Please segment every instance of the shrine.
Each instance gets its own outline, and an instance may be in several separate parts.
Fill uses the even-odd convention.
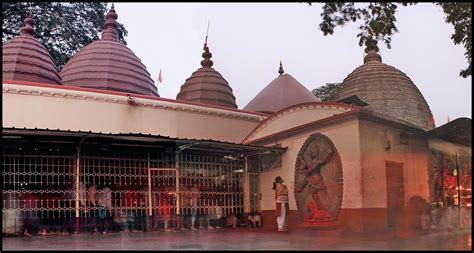
[[[400,70],[385,63],[376,49],[367,50],[364,61],[343,80],[336,102],[321,102],[294,77],[284,71],[282,62],[275,70],[275,78],[240,110],[232,90],[240,88],[213,68],[212,55],[208,46],[203,49],[201,65],[182,85],[176,99],[162,98],[145,66],[133,52],[118,40],[116,20],[118,16],[113,5],[107,14],[101,39],[86,45],[59,72],[47,50],[34,36],[34,20],[30,17],[26,19],[20,35],[2,45],[3,149],[3,233],[18,234],[25,221],[35,225],[29,231],[64,230],[77,233],[95,231],[97,224],[90,220],[106,221],[110,231],[130,230],[215,229],[225,227],[256,226],[248,220],[258,220],[263,229],[276,229],[275,196],[271,183],[280,175],[289,187],[289,229],[345,229],[353,231],[374,231],[390,229],[425,229],[429,227],[470,226],[472,202],[471,118],[459,118],[441,126],[435,127],[430,107],[412,80]],[[105,204],[95,200],[103,193],[111,200]],[[460,210],[454,220],[447,216],[452,210]]]

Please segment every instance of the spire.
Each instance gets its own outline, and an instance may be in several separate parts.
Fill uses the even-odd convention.
[[[202,57],[205,59],[201,61],[201,66],[207,68],[211,68],[213,64],[213,61],[209,59],[213,56],[212,55],[209,51],[209,48],[206,43],[205,47],[204,48],[204,54],[203,52]]]
[[[282,66],[282,62],[280,59],[280,65],[278,73],[281,75],[283,75],[284,71]]]
[[[205,39],[204,47],[203,50],[205,51],[202,55],[202,57],[205,59],[201,61],[201,66],[204,67],[208,68],[212,67],[213,63],[210,59],[212,56],[213,55],[209,52],[209,48],[207,43],[209,28],[210,23],[210,19],[209,18],[208,24],[207,31]]]
[[[368,33],[368,37],[365,43],[366,47],[365,51],[367,54],[364,58],[364,63],[370,62],[373,61],[382,62],[381,56],[378,53],[379,49],[377,45],[377,40],[375,39],[373,39],[372,31],[369,27]]]
[[[105,40],[117,40],[118,42],[118,36],[116,18],[117,20],[118,16],[115,11],[113,2],[112,5],[109,11],[106,15],[106,20],[103,32],[102,33],[102,39]]]
[[[35,32],[34,25],[35,24],[33,19],[32,18],[31,14],[30,16],[25,19],[24,22],[24,26],[21,28],[20,33],[23,35],[28,35],[33,36]]]

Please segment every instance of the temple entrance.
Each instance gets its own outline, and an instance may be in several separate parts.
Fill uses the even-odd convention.
[[[396,221],[400,220],[401,214],[403,210],[404,204],[404,191],[403,168],[403,164],[400,163],[386,162],[386,167],[387,201],[387,221],[389,229],[396,229],[398,222]]]

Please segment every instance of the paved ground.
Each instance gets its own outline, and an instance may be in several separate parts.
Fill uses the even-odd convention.
[[[332,231],[291,231],[286,234],[255,229],[245,229],[233,229],[206,231],[160,232],[146,233],[142,232],[130,233],[88,234],[21,237],[11,237],[3,238],[3,245],[2,250],[140,250],[289,250],[293,249],[306,250],[360,250],[364,249],[371,250],[406,250],[410,249],[421,250],[472,250],[472,234],[470,230],[432,233],[423,235],[417,234],[394,235],[377,233],[372,235],[348,234]]]

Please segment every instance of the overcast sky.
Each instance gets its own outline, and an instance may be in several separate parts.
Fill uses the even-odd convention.
[[[237,101],[238,108],[242,109],[251,99],[276,77],[280,59],[282,60],[285,72],[291,75],[310,90],[331,82],[340,82],[357,67],[363,64],[363,48],[358,46],[357,24],[352,23],[344,27],[337,27],[333,36],[324,36],[319,29],[321,4],[308,5],[299,3],[115,3],[118,21],[124,24],[129,33],[126,39],[129,48],[141,59],[157,85],[161,97],[175,99],[180,87],[189,76],[200,67],[201,56],[209,18],[210,22],[208,45],[213,56],[214,68],[230,83]],[[400,7],[397,13],[397,27],[399,32],[392,37],[392,50],[379,43],[380,52],[383,62],[395,67],[408,75],[424,96],[435,118],[436,126],[446,124],[448,116],[451,120],[460,117],[472,118],[471,78],[466,79],[459,76],[459,71],[467,66],[463,45],[454,45],[450,38],[453,32],[453,26],[444,22],[445,16],[441,8],[429,3],[423,3],[416,6]],[[157,83],[159,70],[162,69],[163,83]]]

